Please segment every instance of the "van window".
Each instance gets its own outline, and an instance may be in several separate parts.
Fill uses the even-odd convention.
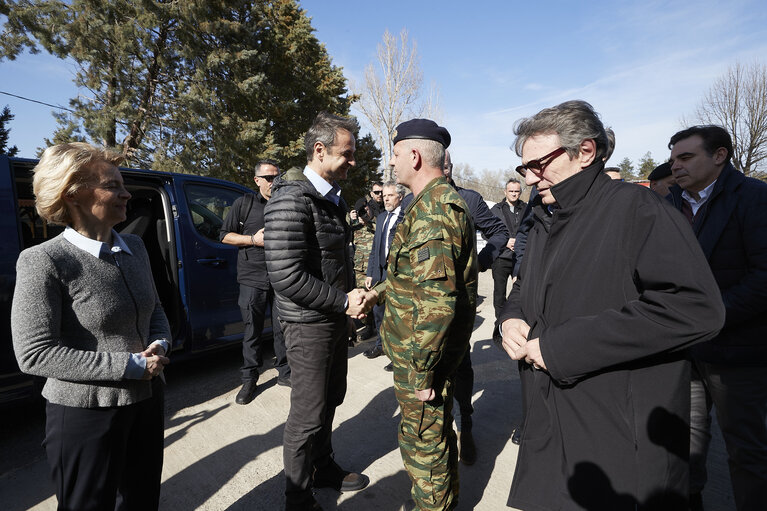
[[[218,242],[220,228],[233,203],[239,197],[243,194],[239,190],[207,185],[186,185],[185,192],[192,222],[195,228],[200,234],[209,239]]]
[[[28,162],[13,162],[15,183],[17,195],[18,218],[21,235],[22,249],[28,248],[48,240],[58,235],[64,230],[64,226],[50,224],[39,216],[35,208],[35,200],[32,188],[32,175],[31,170],[35,165]]]

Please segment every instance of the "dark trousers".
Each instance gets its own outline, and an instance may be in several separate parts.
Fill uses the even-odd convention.
[[[314,470],[321,471],[333,463],[333,451],[331,439],[332,425],[336,407],[342,403],[346,392],[346,378],[348,366],[347,321],[345,316],[335,320],[311,323],[298,323],[286,322],[282,324],[286,342],[288,360],[292,370],[290,408],[284,429],[283,452],[286,482],[286,509],[293,510],[308,509],[313,500],[311,489]]]
[[[244,333],[242,345],[243,357],[243,364],[241,368],[241,381],[258,380],[259,370],[263,366],[262,353],[262,333],[267,307],[271,304],[274,353],[276,358],[275,366],[280,377],[290,377],[290,368],[287,362],[285,343],[271,286],[266,289],[255,288],[241,284],[238,303],[240,308],[244,324]]]
[[[710,438],[710,412],[713,405],[716,409],[717,419],[723,435],[728,454],[728,462],[737,511],[767,510],[767,367],[744,367],[716,365],[695,361],[692,368],[691,401],[690,482],[690,493],[701,492],[707,480],[705,465]]]
[[[382,349],[382,340],[380,334],[380,330],[383,319],[385,305],[375,305],[372,310],[373,313],[374,325],[376,333],[376,342],[375,346]]]
[[[163,421],[163,384],[156,377],[153,386],[154,397],[132,405],[102,408],[80,408],[46,403],[46,435],[43,443],[47,456],[58,502],[58,510],[88,511],[121,510],[147,511],[158,510],[163,459],[164,430]]]
[[[473,407],[471,402],[473,393],[474,373],[470,356],[471,347],[469,346],[464,357],[454,373],[454,396],[459,405],[460,419],[457,423],[459,431],[470,431],[472,427],[472,419]]]
[[[493,297],[493,303],[495,311],[495,317],[498,318],[507,299],[507,287],[509,279],[512,276],[515,264],[515,259],[507,259],[498,257],[492,264],[492,275],[494,284]]]

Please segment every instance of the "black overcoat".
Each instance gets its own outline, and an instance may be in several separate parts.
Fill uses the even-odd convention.
[[[612,180],[601,172],[602,164],[595,164],[551,188],[558,207],[551,211],[535,198],[535,222],[530,232],[521,271],[499,322],[512,318],[524,319],[532,328],[528,339],[540,338],[541,355],[549,371],[540,371],[520,362],[525,423],[509,504],[523,510],[559,510],[686,509],[690,382],[685,347],[714,337],[724,323],[724,308],[710,269],[686,219],[663,199],[642,186]]]
[[[767,183],[746,176],[731,165],[727,164],[717,179],[710,196],[698,212],[694,221],[693,229],[720,289],[726,309],[726,323],[718,336],[709,342],[695,346],[693,350],[694,358],[713,364],[744,366],[767,366],[767,216]],[[682,189],[674,184],[668,197],[677,209],[681,209]]]

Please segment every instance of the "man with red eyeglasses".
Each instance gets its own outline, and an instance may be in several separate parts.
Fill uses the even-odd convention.
[[[689,363],[685,359],[685,347],[714,337],[724,322],[724,308],[704,256],[685,218],[651,190],[611,179],[602,172],[608,142],[604,127],[593,107],[584,101],[569,101],[517,122],[515,149],[523,161],[517,169],[529,186],[537,186],[538,196],[531,201],[534,216],[519,276],[499,318],[505,351],[519,363],[525,420],[509,505],[524,510],[590,509],[595,510],[684,510],[687,506],[687,468],[689,425]]]

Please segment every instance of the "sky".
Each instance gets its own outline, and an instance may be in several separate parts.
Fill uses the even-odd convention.
[[[636,164],[648,150],[659,164],[669,156],[667,145],[670,136],[683,127],[710,86],[735,63],[767,63],[767,4],[764,0],[634,1],[617,0],[524,2],[516,0],[433,1],[419,0],[376,2],[337,0],[299,0],[311,19],[317,38],[325,44],[334,65],[341,66],[348,80],[361,84],[366,66],[373,63],[385,29],[396,35],[404,28],[417,46],[426,86],[434,84],[439,91],[441,122],[452,134],[451,155],[455,164],[465,163],[477,170],[511,169],[521,162],[510,148],[514,141],[513,126],[517,120],[569,99],[588,100],[616,134],[616,149],[609,163],[615,166],[626,156]],[[42,53],[22,56],[15,61],[0,61],[0,91],[65,106],[78,92],[72,82],[74,66]],[[0,106],[9,105],[16,118],[10,124],[10,143],[19,147],[21,156],[31,157],[57,127],[50,108],[0,94]]]

